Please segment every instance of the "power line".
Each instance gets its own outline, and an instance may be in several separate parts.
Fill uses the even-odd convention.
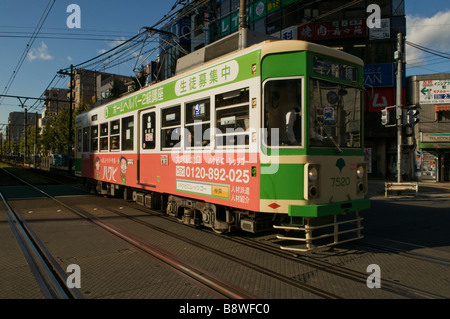
[[[405,43],[417,49],[442,58],[449,59],[450,59],[450,54],[432,49],[416,44],[409,41],[405,41]]]
[[[51,4],[52,0],[49,0],[49,1],[36,27],[21,56],[18,63],[15,68],[3,92],[3,94],[7,94],[7,93],[12,85],[17,75],[20,70],[23,63],[30,50],[35,40],[47,18],[56,0],[53,0],[53,4],[52,2]],[[1,99],[0,102],[1,104]]]

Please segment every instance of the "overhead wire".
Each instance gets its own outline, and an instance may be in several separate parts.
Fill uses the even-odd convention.
[[[431,69],[426,66],[447,63],[446,61],[442,61],[442,59],[450,59],[450,53],[443,52],[420,45],[409,41],[405,41],[405,45],[406,44],[416,49],[435,56],[434,58],[429,58],[426,63],[420,63],[425,59],[419,58],[407,61],[409,69],[417,68],[421,68],[432,72],[436,72],[436,70]],[[436,63],[435,61],[440,61]],[[433,62],[435,63],[429,63]]]
[[[35,40],[42,28],[56,0],[49,0],[49,1],[36,27],[25,48],[16,66],[3,91],[3,95],[6,95],[11,87],[25,60],[33,45]],[[0,98],[0,105],[3,100],[4,99]]]
[[[442,58],[449,59],[450,59],[450,54],[436,50],[432,49],[416,44],[409,41],[405,41],[405,43],[415,48],[433,55],[435,55]]]

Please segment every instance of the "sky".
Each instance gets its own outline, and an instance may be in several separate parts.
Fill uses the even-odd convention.
[[[88,60],[108,50],[137,34],[142,26],[152,26],[171,10],[176,0],[165,1],[145,0],[56,0],[0,0],[0,94],[36,97],[40,97],[58,71]],[[446,0],[431,0],[425,1],[405,0],[405,7],[407,23],[407,41],[444,53],[448,57],[450,53],[450,2]],[[450,59],[425,53],[410,46],[406,46],[407,62],[406,75],[450,73]],[[17,98],[0,98],[0,130],[4,129],[10,112],[23,111]],[[69,28],[67,21],[75,11],[67,9],[72,4],[79,5],[81,28]],[[108,70],[106,72],[132,76],[135,59],[127,63]],[[37,38],[32,43],[29,38],[40,23],[44,22]],[[68,78],[57,78],[57,87],[67,88]],[[25,104],[29,110],[39,111],[43,108],[36,108],[33,100],[28,100]],[[44,13],[49,13],[45,18]]]

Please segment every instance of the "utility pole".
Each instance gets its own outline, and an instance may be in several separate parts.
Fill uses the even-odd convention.
[[[35,112],[35,133],[34,150],[34,167],[36,170],[37,166],[37,151],[38,133],[38,114],[39,113]]]
[[[244,0],[240,0],[239,17],[239,48],[240,50],[244,49],[245,46],[247,41],[246,40],[246,12],[245,14],[246,8],[246,1]]]
[[[397,38],[397,51],[395,52],[395,56],[397,64],[397,75],[396,104],[397,130],[397,142],[398,146],[397,165],[397,181],[398,183],[402,182],[402,127],[403,121],[402,98],[402,70],[403,54],[402,49],[403,41],[403,37],[402,33],[398,33]]]
[[[28,115],[27,113],[27,109],[25,106],[24,119],[24,165],[26,164],[27,160],[28,153],[27,152],[27,125],[28,127],[27,119]]]
[[[70,93],[69,104],[70,102],[69,109],[69,127],[68,148],[68,170],[69,174],[72,173],[72,143],[73,145],[72,136],[73,132],[72,125],[73,109],[72,111],[73,101],[73,66],[71,63],[70,70]]]
[[[72,138],[73,132],[72,125],[73,109],[72,111],[73,103],[73,80],[74,76],[73,71],[73,66],[71,63],[70,69],[70,73],[67,72],[62,70],[58,71],[58,74],[69,75],[70,79],[70,83],[69,114],[69,121],[68,126],[69,130],[68,143],[68,172],[72,174],[72,146],[73,142]]]

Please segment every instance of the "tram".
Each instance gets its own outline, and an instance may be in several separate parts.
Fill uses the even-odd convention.
[[[75,173],[86,180],[92,191],[109,196],[121,196],[153,209],[159,209],[187,224],[208,227],[219,233],[236,230],[255,233],[274,227],[281,230],[280,240],[288,242],[281,248],[302,251],[362,238],[360,211],[371,207],[366,195],[368,188],[367,165],[364,161],[363,134],[363,63],[361,59],[340,51],[308,42],[295,40],[266,41],[208,60],[206,54],[195,68],[187,68],[184,72],[77,116],[76,120]]]

